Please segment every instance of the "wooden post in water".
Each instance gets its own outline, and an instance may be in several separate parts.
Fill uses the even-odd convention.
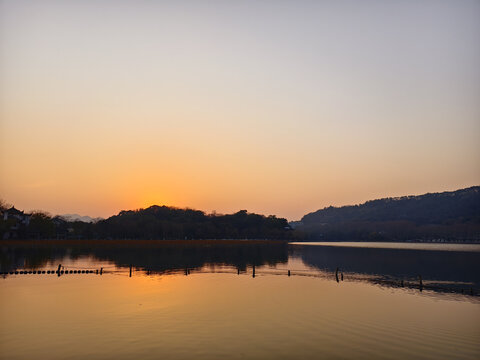
[[[103,271],[103,267],[101,267],[100,271],[100,275],[102,275]]]
[[[60,276],[61,263],[60,265],[59,263],[57,271],[57,275]]]
[[[255,278],[255,265],[253,265],[253,269],[251,270],[253,270],[252,277]]]
[[[339,269],[337,266],[336,270],[335,275],[337,283],[339,282],[338,273]]]
[[[423,289],[423,285],[422,276],[420,275],[418,275],[419,281],[419,290],[422,291]]]
[[[343,271],[341,273],[341,281],[343,281],[344,280]]]
[[[291,274],[290,270],[288,270],[288,271],[288,275],[290,278]]]
[[[132,277],[132,266],[130,263],[129,272],[129,277]]]
[[[240,273],[240,268],[237,268],[237,275],[241,274]]]

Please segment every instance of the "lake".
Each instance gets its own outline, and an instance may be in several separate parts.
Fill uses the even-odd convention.
[[[1,242],[0,267],[2,274],[0,281],[0,359],[320,359],[480,359],[480,252],[478,248],[457,244],[401,244],[318,243],[314,244],[255,241],[5,241]]]

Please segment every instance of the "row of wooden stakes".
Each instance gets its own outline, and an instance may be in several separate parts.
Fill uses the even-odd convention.
[[[104,272],[103,268],[92,270],[93,269],[79,270],[68,270],[62,269],[62,265],[59,263],[57,270],[19,270],[4,272],[0,272],[0,276],[13,275],[20,275],[35,274],[39,275],[48,274],[59,276],[69,274],[93,274],[102,275]],[[408,287],[417,287],[421,292],[424,288],[423,280],[421,275],[418,275],[418,282],[417,284],[410,282],[408,284],[402,280],[398,283],[395,281],[385,281],[381,283],[389,283],[393,286]],[[344,281],[344,276],[343,271],[337,267],[335,273],[335,278],[337,282]],[[472,287],[468,290],[461,289],[461,293],[469,293],[473,296],[475,292]],[[133,271],[134,270],[133,265],[129,265],[129,277],[132,277]],[[252,266],[252,277],[256,278],[256,271],[255,266]],[[185,268],[185,275],[190,275],[192,269],[188,268]],[[150,269],[145,269],[145,273],[149,275],[153,273]],[[291,277],[291,271],[287,269],[287,275]],[[241,270],[237,268],[237,274],[240,276]]]
[[[25,275],[34,274],[39,275],[50,274],[55,275],[61,276],[59,275],[74,274],[96,274],[103,275],[103,268],[93,270],[89,269],[83,270],[68,270],[62,269],[62,265],[59,263],[57,270],[19,270],[4,272],[0,272],[0,275]]]

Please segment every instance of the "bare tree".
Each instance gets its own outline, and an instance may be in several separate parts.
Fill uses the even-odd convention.
[[[4,200],[2,199],[0,199],[0,210],[3,210],[1,211],[8,209],[12,207],[12,205]]]

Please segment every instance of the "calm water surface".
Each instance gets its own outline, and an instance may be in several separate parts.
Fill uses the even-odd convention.
[[[369,248],[398,249],[421,250],[441,251],[468,252],[480,252],[480,244],[469,244],[447,243],[411,243],[407,242],[405,243],[383,242],[292,242],[293,245],[303,245],[326,246],[350,247]]]
[[[274,359],[479,359],[480,355],[479,252],[343,247],[212,241],[192,243],[186,242],[21,242],[2,243],[0,270],[9,273],[0,279],[0,359]],[[57,269],[61,263],[63,273],[37,274]],[[69,273],[86,269],[95,271],[87,274]],[[33,271],[31,274],[9,274],[16,271]],[[102,275],[96,273],[102,267]]]

